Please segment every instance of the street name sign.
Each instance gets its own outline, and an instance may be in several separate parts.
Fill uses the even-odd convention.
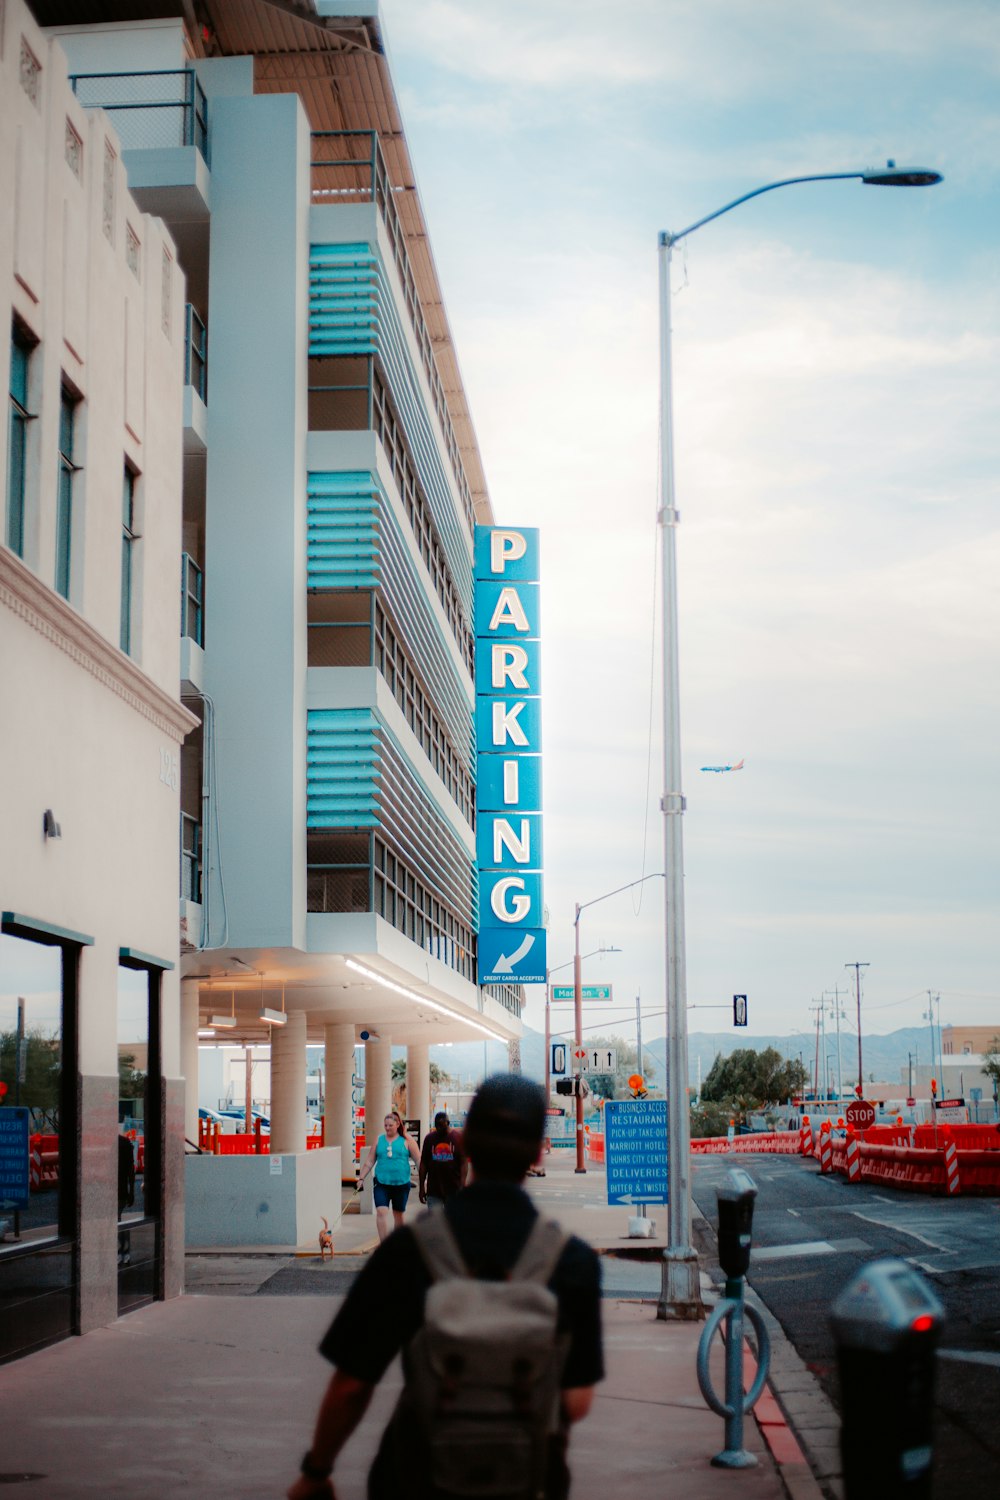
[[[668,1203],[668,1142],[667,1101],[663,1099],[632,1099],[606,1102],[603,1110],[604,1122],[607,1199],[609,1204],[649,1203],[664,1204]]]
[[[601,1001],[612,1001],[612,989],[610,985],[604,986],[586,985],[581,987],[581,996],[582,1000]],[[552,1001],[571,1001],[575,999],[575,991],[573,986],[560,986],[552,985]]]

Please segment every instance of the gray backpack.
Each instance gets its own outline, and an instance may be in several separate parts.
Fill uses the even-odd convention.
[[[424,1323],[404,1352],[405,1387],[394,1419],[419,1450],[409,1453],[408,1468],[425,1467],[428,1492],[438,1500],[544,1500],[550,1438],[559,1431],[560,1382],[568,1340],[557,1332],[558,1300],[547,1285],[569,1237],[554,1223],[537,1218],[520,1256],[504,1281],[479,1280],[470,1275],[444,1211],[431,1211],[412,1226],[432,1282],[426,1296]]]

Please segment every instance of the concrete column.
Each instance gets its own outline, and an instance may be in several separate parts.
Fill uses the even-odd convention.
[[[184,1082],[184,1132],[186,1139],[194,1144],[198,1142],[199,1073],[199,1050],[198,1033],[199,1011],[199,984],[197,980],[181,979],[181,1065]]]
[[[304,1153],[306,1134],[306,1017],[304,1012],[290,1012],[285,1027],[273,1027],[271,1041],[271,1125],[270,1148],[272,1154]]]
[[[420,1120],[420,1127],[423,1137],[431,1127],[432,1122],[430,1116],[431,1105],[429,1067],[429,1045],[425,1043],[407,1045],[406,1091],[407,1103],[407,1117]]]
[[[325,1026],[325,1147],[339,1146],[341,1150],[341,1174],[344,1181],[354,1181],[352,1105],[352,1082],[354,1071],[355,1029],[353,1023],[332,1023]]]
[[[380,1040],[371,1039],[365,1042],[365,1153],[382,1132],[384,1116],[392,1109],[391,1092],[391,1039],[384,1033]],[[360,1205],[362,1213],[374,1213],[370,1176],[366,1182]]]

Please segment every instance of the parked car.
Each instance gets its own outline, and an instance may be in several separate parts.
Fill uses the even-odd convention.
[[[227,1108],[217,1112],[225,1119],[233,1121],[235,1128],[235,1133],[242,1134],[246,1132],[246,1109]],[[260,1120],[262,1133],[270,1133],[270,1119],[257,1111],[251,1111],[251,1130],[253,1131],[256,1121]]]
[[[199,1119],[218,1124],[221,1132],[225,1134],[236,1134],[236,1121],[232,1116],[228,1116],[219,1111],[199,1106]]]

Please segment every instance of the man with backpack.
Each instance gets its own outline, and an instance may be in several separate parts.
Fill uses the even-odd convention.
[[[545,1097],[540,1087],[517,1075],[496,1075],[483,1082],[470,1108],[463,1137],[474,1180],[443,1207],[392,1233],[371,1256],[319,1347],[336,1368],[319,1409],[313,1441],[288,1500],[335,1497],[330,1477],[334,1459],[367,1410],[374,1388],[397,1352],[403,1350],[405,1386],[369,1474],[368,1500],[480,1500],[564,1500],[570,1488],[565,1456],[569,1425],[587,1415],[602,1368],[599,1260],[585,1243],[541,1219],[520,1184],[540,1154],[545,1124]]]

